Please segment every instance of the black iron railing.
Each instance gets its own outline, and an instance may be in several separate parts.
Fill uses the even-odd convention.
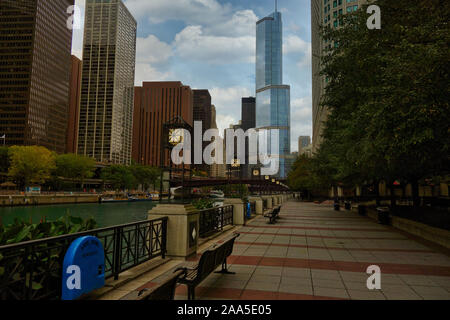
[[[212,234],[223,230],[224,227],[228,225],[232,225],[233,221],[233,207],[231,204],[230,206],[226,206],[209,209],[200,211],[199,222],[199,236],[202,238],[206,237]]]
[[[89,235],[99,238],[104,247],[105,257],[105,277],[118,279],[120,273],[158,256],[165,258],[167,233],[167,217],[144,221],[73,234],[15,244],[0,247],[0,300],[53,300],[60,299],[62,287],[62,267],[65,254],[69,246],[76,238]]]

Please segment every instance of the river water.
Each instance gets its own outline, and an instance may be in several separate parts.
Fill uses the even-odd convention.
[[[31,221],[34,223],[38,223],[45,217],[47,221],[53,221],[65,215],[69,215],[86,219],[91,217],[95,219],[99,228],[146,220],[148,211],[158,204],[159,202],[144,201],[146,202],[103,203],[73,204],[32,206],[22,207],[7,207],[0,208],[0,221],[5,225],[12,224],[15,218],[19,218],[26,221]]]

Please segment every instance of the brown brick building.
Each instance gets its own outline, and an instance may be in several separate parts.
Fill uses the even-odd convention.
[[[193,93],[190,87],[184,85],[180,82],[144,82],[142,87],[135,87],[135,101],[133,121],[133,138],[132,157],[134,161],[145,165],[160,166],[161,152],[161,147],[162,125],[180,115],[188,124],[193,125]],[[166,166],[169,166],[169,154],[166,155]]]
[[[75,56],[72,55],[71,64],[70,80],[69,103],[69,114],[67,130],[67,134],[66,153],[76,153],[77,151],[78,122],[79,118],[80,89],[81,81],[82,61]]]
[[[60,153],[66,152],[66,143],[69,91],[69,79],[71,52],[72,32],[67,26],[68,15],[67,8],[74,4],[74,0],[49,1],[45,0],[0,0],[0,136],[6,135],[6,145],[41,145]]]

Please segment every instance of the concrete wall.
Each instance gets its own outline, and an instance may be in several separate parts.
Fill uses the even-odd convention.
[[[391,225],[396,228],[400,230],[404,231],[413,235],[424,239],[440,245],[450,250],[450,231],[433,227],[414,221],[398,217],[391,216]],[[378,214],[373,210],[368,210],[367,215],[374,220],[378,220]]]
[[[78,195],[74,196],[50,195],[32,195],[28,196],[18,195],[12,195],[10,196],[0,196],[0,206],[15,206],[38,205],[61,204],[91,203],[95,203],[99,201],[98,195],[90,195],[82,196]]]

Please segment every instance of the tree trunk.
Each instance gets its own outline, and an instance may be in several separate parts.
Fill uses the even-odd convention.
[[[420,206],[419,187],[417,179],[413,179],[411,182],[412,192],[413,204],[413,208],[414,212],[418,211],[418,210]]]
[[[396,203],[395,188],[393,186],[393,181],[390,181],[389,184],[390,195],[391,211],[392,213],[395,212],[396,208]]]
[[[380,181],[375,181],[374,188],[375,188],[376,200],[376,206],[379,207],[380,205],[380,194],[379,189]]]

